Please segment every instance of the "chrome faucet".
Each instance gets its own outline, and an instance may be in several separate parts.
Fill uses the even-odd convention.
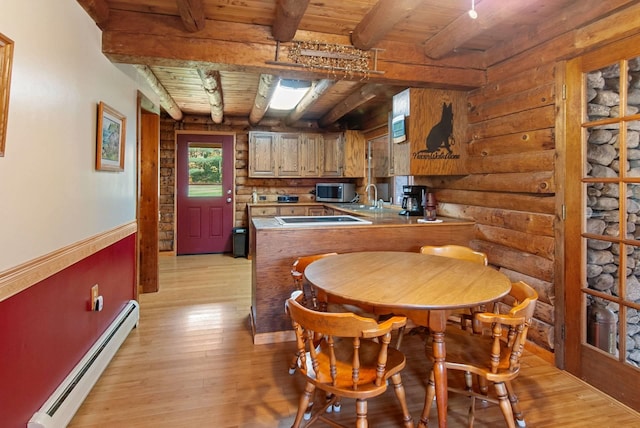
[[[372,207],[376,207],[378,198],[377,197],[377,188],[374,183],[369,183],[365,188],[365,192],[370,203]],[[372,187],[374,190],[374,199],[372,200],[369,196],[369,189]]]

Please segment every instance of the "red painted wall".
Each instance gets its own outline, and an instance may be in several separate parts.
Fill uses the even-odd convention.
[[[25,427],[29,420],[115,318],[127,302],[134,297],[135,277],[135,233],[0,303],[0,425],[4,428]],[[89,311],[90,288],[97,283],[104,300],[104,308],[102,312]]]

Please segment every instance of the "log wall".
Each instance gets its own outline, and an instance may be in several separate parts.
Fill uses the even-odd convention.
[[[555,321],[564,319],[563,294],[564,254],[562,250],[563,226],[561,217],[562,191],[562,158],[572,155],[564,152],[564,145],[557,147],[556,132],[562,133],[562,86],[565,60],[623,38],[634,32],[637,16],[619,13],[580,29],[570,31],[518,54],[487,69],[487,83],[482,87],[467,93],[468,109],[466,176],[417,177],[416,182],[436,189],[439,213],[447,216],[472,219],[477,222],[473,247],[488,254],[489,261],[515,281],[523,280],[535,287],[540,296],[530,337],[535,343],[552,351],[561,340],[555,337],[562,327]],[[621,24],[607,26],[605,22]]]
[[[477,223],[473,248],[487,253],[490,263],[508,275],[513,281],[523,280],[538,290],[540,296],[530,337],[536,344],[553,351],[555,339],[554,328],[555,321],[554,306],[556,293],[555,248],[556,205],[555,160],[555,57],[547,63],[506,75],[488,70],[489,83],[483,87],[468,93],[468,124],[466,140],[467,155],[465,169],[468,174],[464,176],[422,177],[416,180],[436,190],[440,214],[454,217],[474,219]]]

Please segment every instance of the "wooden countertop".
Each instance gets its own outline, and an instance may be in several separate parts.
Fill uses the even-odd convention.
[[[324,229],[332,227],[337,228],[367,228],[385,226],[385,227],[394,226],[431,227],[459,225],[472,225],[476,223],[469,221],[451,218],[437,217],[442,223],[421,223],[417,221],[423,217],[415,217],[403,216],[391,213],[381,213],[375,215],[363,216],[363,218],[372,222],[372,224],[362,224],[343,226],[328,226],[324,225],[302,226],[292,226],[282,225],[276,221],[274,217],[266,217],[252,218],[253,225],[257,230],[266,229],[304,229],[302,228]]]
[[[256,229],[289,229],[293,227],[300,228],[355,227],[396,226],[408,226],[435,227],[439,225],[468,224],[474,224],[474,222],[465,220],[445,217],[438,217],[441,223],[420,223],[421,216],[405,216],[399,214],[401,208],[398,206],[385,206],[382,211],[356,209],[352,210],[333,203],[305,202],[291,203],[260,202],[255,204],[249,204],[249,206],[325,206],[340,212],[369,220],[372,224],[340,226],[325,226],[321,225],[313,226],[288,226],[279,224],[273,217],[256,217],[252,218],[252,222]]]

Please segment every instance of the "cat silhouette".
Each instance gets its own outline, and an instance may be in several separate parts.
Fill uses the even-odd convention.
[[[452,153],[450,141],[453,139],[453,115],[452,104],[443,103],[442,110],[442,115],[440,120],[430,131],[426,139],[426,152],[433,153],[439,151],[443,146],[450,154]]]

